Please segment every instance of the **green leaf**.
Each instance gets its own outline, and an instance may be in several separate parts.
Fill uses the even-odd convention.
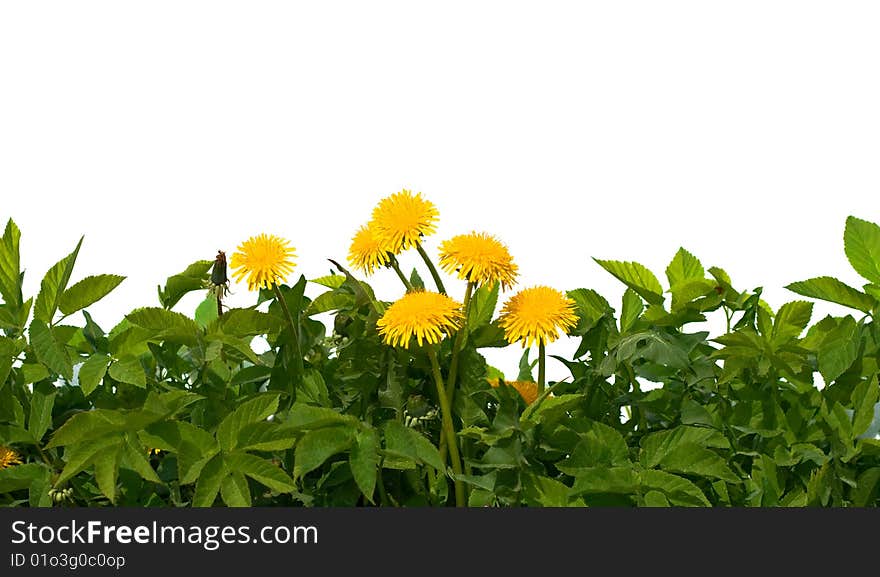
[[[857,480],[857,485],[852,494],[852,499],[854,507],[865,507],[874,505],[877,497],[878,488],[880,488],[880,467],[871,467],[860,474]]]
[[[426,464],[440,471],[445,471],[445,466],[437,448],[425,437],[420,433],[404,425],[398,421],[387,421],[384,427],[384,432],[386,451]]]
[[[686,426],[679,426],[672,429],[651,433],[642,438],[639,459],[644,468],[653,468],[658,466],[681,446],[689,447],[693,445],[707,447],[707,446],[724,447],[729,443],[714,430],[702,427]]]
[[[644,304],[641,298],[634,290],[627,288],[622,299],[622,306],[620,320],[620,331],[624,333],[628,332],[638,319],[644,309]]]
[[[858,325],[852,317],[848,316],[837,320],[836,328],[827,333],[818,347],[817,358],[819,371],[826,383],[831,383],[841,375],[851,366],[858,356],[860,344],[860,333]]]
[[[27,463],[21,465],[0,469],[0,494],[7,493],[24,489],[29,488],[34,481],[40,479],[48,469],[39,463]]]
[[[799,336],[807,326],[811,317],[812,311],[813,303],[805,301],[793,301],[782,305],[776,315],[773,326],[772,333],[772,341],[776,344],[783,344]]]
[[[623,283],[636,292],[650,304],[662,304],[664,300],[662,287],[654,274],[640,263],[594,259],[597,263]]]
[[[854,411],[852,432],[854,437],[857,437],[865,432],[871,425],[874,419],[875,413],[875,406],[880,396],[880,389],[878,389],[878,378],[876,374],[869,379],[865,379],[858,384],[853,391],[851,398],[852,404]]]
[[[344,415],[333,409],[309,405],[302,403],[294,403],[290,409],[286,420],[286,424],[298,430],[306,430],[347,423],[352,421],[351,417]]]
[[[217,439],[224,451],[230,451],[236,447],[238,436],[245,425],[264,420],[277,411],[279,403],[279,393],[265,393],[257,396],[241,404],[231,413],[225,417],[218,427],[217,432]]]
[[[345,281],[345,275],[331,274],[324,276],[320,277],[310,280],[309,282],[315,283],[326,287],[332,289],[336,289],[342,286]]]
[[[45,433],[52,424],[52,413],[58,389],[51,383],[43,381],[35,385],[31,399],[30,410],[30,415],[28,423],[28,430],[37,444],[41,440]]]
[[[109,366],[109,375],[115,380],[142,388],[146,388],[146,375],[143,367],[139,359],[133,356],[127,355],[115,361]]]
[[[672,260],[666,270],[666,274],[670,287],[690,279],[703,279],[705,272],[703,267],[698,259],[682,247],[677,252]]]
[[[785,288],[803,296],[814,298],[836,303],[868,313],[877,303],[876,299],[854,288],[849,286],[835,278],[827,276],[823,276],[789,284]]]
[[[68,353],[58,341],[54,333],[44,321],[35,318],[30,324],[29,333],[31,345],[38,360],[51,371],[62,376],[69,381],[73,379],[73,365]]]
[[[78,380],[84,396],[88,397],[97,387],[103,379],[107,371],[108,365],[111,359],[108,355],[98,353],[91,356],[86,360],[80,368],[78,375]]]
[[[741,480],[728,466],[725,460],[709,449],[693,443],[679,443],[660,460],[659,467],[670,472],[696,475],[724,480],[733,483],[737,483]]]
[[[530,362],[529,359],[530,348],[525,348],[519,362],[519,371],[517,380],[522,381],[534,381],[535,380],[532,374],[532,367],[539,361],[537,360]]]
[[[855,270],[866,279],[875,284],[880,284],[880,227],[874,223],[859,219],[853,216],[849,216],[846,221],[844,236],[844,247],[847,258]]]
[[[18,349],[15,342],[11,338],[0,336],[0,390],[4,387],[7,378],[11,370],[13,362],[13,358],[16,356]]]
[[[379,457],[378,453],[379,445],[378,435],[372,430],[366,430],[357,432],[350,454],[349,463],[354,480],[363,494],[372,503],[377,478],[377,470],[379,462]]]
[[[468,326],[468,330],[472,332],[490,323],[496,307],[500,288],[500,283],[496,283],[490,288],[481,286],[474,291],[469,305]]]
[[[113,503],[116,501],[116,489],[119,465],[118,461],[121,448],[121,444],[114,444],[103,449],[97,452],[92,459],[94,466],[95,479],[101,492]]]
[[[349,449],[353,441],[354,433],[351,427],[338,426],[334,427],[328,427],[311,431],[305,434],[295,447],[295,462],[292,476],[297,479],[321,466],[326,460],[335,455]]]
[[[134,325],[153,331],[157,336],[174,336],[183,337],[188,340],[195,341],[202,331],[196,322],[182,314],[155,307],[144,307],[131,312],[125,318]]]
[[[186,294],[192,291],[205,289],[209,278],[208,272],[214,264],[214,260],[201,260],[195,262],[190,265],[181,273],[168,277],[164,291],[161,287],[158,289],[160,303],[164,309],[170,309]]]
[[[570,503],[569,495],[571,491],[570,488],[560,481],[548,477],[531,474],[533,475],[526,475],[523,484],[523,498],[527,505],[549,507],[567,507]]]
[[[581,470],[576,477],[571,492],[572,496],[587,494],[630,494],[636,492],[638,485],[638,480],[632,467],[627,466],[623,467],[594,467]]]
[[[97,439],[110,433],[130,431],[138,431],[163,418],[164,415],[144,410],[131,410],[127,411],[119,410],[96,409],[85,412],[81,412],[74,415],[55,431],[45,448],[75,444]]]
[[[333,290],[323,293],[315,298],[306,309],[305,316],[311,316],[330,311],[353,308],[357,298],[352,294]]]
[[[711,506],[704,493],[690,481],[682,477],[669,473],[657,470],[645,470],[639,474],[642,489],[655,490],[663,493],[672,505],[685,506]]]
[[[50,324],[59,305],[72,273],[73,267],[84,237],[81,237],[73,252],[55,264],[46,274],[41,283],[41,287],[34,306],[34,319]]]
[[[194,318],[197,324],[203,329],[218,318],[217,297],[210,293],[196,308],[194,314]]]
[[[252,503],[250,491],[247,480],[243,474],[238,472],[233,472],[222,479],[220,490],[221,496],[225,504],[230,507],[251,507]]]
[[[288,449],[294,446],[301,433],[289,426],[280,424],[276,422],[258,421],[244,426],[239,433],[234,447],[243,450],[275,451]]]
[[[132,433],[126,434],[126,441],[123,447],[124,464],[129,468],[135,471],[145,480],[161,484],[162,482],[155,471],[150,464],[147,455],[142,446],[136,441],[137,437]]]
[[[2,239],[0,239],[0,293],[6,306],[10,307],[12,313],[16,315],[23,305],[21,285],[22,277],[20,267],[20,251],[19,247],[20,231],[11,218],[7,222]]]
[[[273,315],[250,309],[241,309],[237,308],[227,311],[218,321],[218,326],[221,331],[226,334],[244,338],[273,333],[281,329],[282,321]]]
[[[103,275],[88,276],[64,291],[58,302],[58,306],[63,314],[68,315],[87,307],[103,298],[120,284],[127,277],[116,275],[103,274]]]
[[[60,486],[66,481],[81,471],[89,467],[94,461],[96,457],[109,447],[120,447],[123,442],[121,435],[109,435],[101,438],[80,443],[67,447],[64,456],[66,463],[64,468],[57,480],[54,482],[56,487]]]
[[[204,467],[198,479],[192,503],[192,507],[212,507],[220,490],[222,481],[228,475],[228,470],[225,464],[223,454],[218,454],[213,457]]]
[[[576,312],[579,318],[578,325],[573,333],[582,335],[594,327],[598,321],[612,310],[607,300],[592,289],[579,288],[566,292],[567,296],[573,300],[576,304]]]
[[[264,459],[247,453],[236,452],[229,454],[224,457],[227,467],[232,471],[241,473],[253,479],[274,491],[283,493],[294,491],[296,488],[293,481],[283,470]]]

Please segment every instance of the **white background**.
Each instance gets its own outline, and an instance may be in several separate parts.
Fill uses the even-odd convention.
[[[877,221],[880,145],[880,4],[873,2],[753,1],[467,2],[124,2],[0,2],[0,219],[13,218],[21,228],[26,292],[34,295],[44,272],[86,235],[73,281],[89,274],[119,273],[129,278],[92,312],[107,331],[133,307],[158,304],[155,286],[197,259],[210,259],[260,231],[287,237],[298,250],[298,271],[311,278],[330,272],[326,258],[345,259],[351,237],[380,198],[406,187],[421,192],[439,206],[440,231],[426,243],[431,253],[444,238],[474,229],[493,233],[507,243],[521,268],[521,287],[546,283],[561,289],[595,288],[618,308],[622,286],[589,257],[642,261],[660,275],[679,245],[688,248],[708,266],[723,266],[741,290],[762,285],[773,308],[797,297],[781,287],[790,282],[829,273],[860,287],[843,254],[842,233],[847,214]],[[390,300],[402,293],[392,272],[372,279],[380,297]],[[489,358],[514,377],[517,348]],[[250,305],[256,296],[236,284],[230,304]],[[577,344],[563,339],[549,350],[565,354]],[[560,379],[567,371],[552,361],[547,376]],[[183,301],[178,310],[191,313],[197,298]],[[829,305],[815,314],[847,312]],[[414,252],[403,257],[407,266],[418,263]]]

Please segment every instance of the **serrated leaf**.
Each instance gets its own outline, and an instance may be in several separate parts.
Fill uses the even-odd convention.
[[[333,409],[309,405],[302,403],[294,403],[290,409],[286,420],[286,424],[296,429],[301,430],[317,429],[317,428],[351,422],[351,417],[344,415]]]
[[[696,475],[724,480],[733,483],[737,483],[741,480],[729,467],[725,460],[712,451],[695,443],[679,443],[660,460],[659,467],[670,472]]]
[[[27,463],[21,465],[0,469],[0,494],[16,491],[28,488],[34,481],[45,475],[46,467],[38,463]]]
[[[500,288],[500,283],[496,283],[490,288],[482,286],[474,291],[470,301],[468,319],[468,331],[472,332],[490,323],[496,307]]]
[[[68,315],[87,307],[103,298],[119,285],[127,277],[116,275],[104,274],[86,277],[72,286],[63,291],[57,305],[63,314]]]
[[[104,378],[111,359],[108,355],[98,353],[91,356],[86,360],[80,368],[78,375],[78,380],[84,396],[88,397],[94,391]]]
[[[306,308],[305,315],[310,316],[330,311],[353,308],[357,298],[352,294],[333,290],[323,293],[315,298]]]
[[[445,466],[437,448],[419,432],[405,426],[398,421],[389,421],[385,423],[384,432],[386,451],[426,464],[440,471],[445,471]]]
[[[28,424],[28,430],[35,441],[39,443],[52,423],[52,413],[55,400],[58,390],[53,384],[44,381],[36,384],[31,397],[30,412]]]
[[[241,473],[253,479],[274,491],[283,493],[294,491],[296,488],[293,481],[283,470],[264,459],[247,453],[237,452],[225,455],[224,459],[229,470]]]
[[[2,239],[0,239],[0,295],[13,314],[18,313],[22,306],[20,258],[20,230],[11,218],[7,222]]]
[[[143,449],[136,441],[137,437],[130,432],[127,436],[122,450],[125,465],[135,471],[145,480],[161,484],[162,482],[155,471],[150,464],[147,458],[147,454]]]
[[[257,396],[242,403],[231,413],[225,417],[218,427],[217,432],[217,439],[224,450],[229,451],[236,447],[238,435],[245,425],[264,420],[277,411],[279,402],[279,393],[265,393]]]
[[[134,325],[149,330],[162,336],[169,336],[182,337],[190,341],[196,340],[202,331],[196,322],[182,314],[156,307],[146,307],[137,309],[126,315],[126,319]]]
[[[595,326],[596,322],[611,311],[612,309],[607,300],[592,289],[579,288],[566,292],[567,296],[575,302],[576,306],[576,312],[579,318],[578,325],[573,333],[582,335]]]
[[[581,470],[575,479],[571,492],[571,496],[586,494],[631,494],[635,492],[638,486],[638,480],[632,467],[594,467]]]
[[[310,280],[309,282],[315,283],[326,287],[332,289],[336,289],[340,287],[345,281],[345,276],[336,274],[330,274]]]
[[[110,364],[109,369],[109,375],[115,380],[142,388],[146,388],[146,375],[143,367],[139,359],[133,356],[124,356]]]
[[[705,272],[703,267],[698,259],[682,247],[677,252],[665,271],[670,287],[687,280],[694,279],[703,279]]]
[[[228,472],[222,454],[218,454],[208,461],[202,470],[197,482],[195,492],[192,503],[192,507],[211,507],[216,499],[221,487],[222,480],[227,476]]]
[[[64,454],[64,458],[66,462],[65,466],[59,477],[55,482],[56,487],[60,486],[66,481],[91,465],[98,454],[109,447],[119,447],[123,442],[121,435],[108,435],[101,438],[80,443],[67,447]]]
[[[857,218],[853,216],[849,216],[846,221],[844,236],[844,247],[847,258],[855,270],[866,279],[875,284],[880,284],[880,226],[874,223]]]
[[[662,287],[654,274],[644,266],[636,262],[630,262],[594,259],[595,262],[636,292],[650,304],[662,304],[664,300]]]
[[[194,319],[201,328],[205,328],[211,323],[219,318],[218,316],[217,297],[210,293],[205,299],[199,303],[194,312]]]
[[[793,301],[782,305],[778,311],[774,320],[772,331],[772,341],[777,345],[785,343],[799,336],[807,326],[811,317],[813,304],[805,301]]]
[[[303,436],[294,449],[295,461],[293,472],[293,478],[298,479],[321,466],[326,460],[335,455],[348,450],[353,441],[354,432],[351,428],[343,426],[335,426],[310,431]]]
[[[282,327],[282,320],[270,314],[250,309],[235,308],[228,311],[218,320],[218,326],[221,332],[238,337],[250,337],[277,332]]]
[[[111,433],[130,431],[138,431],[163,418],[164,415],[142,410],[119,410],[96,409],[85,412],[81,412],[74,415],[55,431],[45,448],[76,444],[100,438]]]
[[[251,507],[252,503],[250,491],[247,480],[243,474],[238,472],[232,472],[222,479],[220,490],[221,496],[225,504],[230,507]]]
[[[120,444],[114,444],[97,452],[92,459],[94,466],[95,479],[100,490],[113,504],[116,498],[116,488],[119,464],[118,460],[122,445]]]
[[[47,323],[51,323],[70,278],[79,251],[83,240],[82,236],[73,252],[56,263],[46,274],[41,282],[41,287],[34,306],[34,319]]]
[[[704,494],[695,484],[683,477],[657,470],[645,470],[640,473],[640,484],[643,489],[659,491],[664,494],[671,504],[681,506],[712,506]]]
[[[369,501],[373,503],[373,495],[377,479],[377,472],[379,461],[378,451],[379,447],[378,435],[372,430],[357,432],[349,458],[349,465],[354,479],[362,493]]]
[[[72,380],[73,374],[73,365],[68,353],[58,341],[49,326],[41,320],[35,319],[30,323],[29,332],[30,342],[38,361],[51,371],[62,376],[68,380]]]
[[[855,321],[851,316],[838,319],[836,327],[827,333],[819,345],[817,353],[818,369],[826,383],[831,383],[846,371],[857,358],[860,346],[859,329]]]
[[[854,288],[849,286],[835,278],[827,276],[823,276],[789,284],[785,288],[803,296],[814,298],[836,303],[868,313],[877,303],[876,299]]]
[[[214,264],[214,260],[200,260],[191,264],[181,273],[167,278],[166,282],[165,289],[159,288],[159,296],[160,304],[166,309],[171,309],[186,293],[196,290],[205,289],[209,277],[208,272]]]
[[[13,357],[15,357],[18,350],[15,342],[10,338],[4,336],[0,336],[0,390],[4,387],[7,378],[11,370],[13,362]]]
[[[871,425],[874,419],[875,413],[875,406],[880,396],[880,389],[878,389],[878,378],[876,374],[869,379],[864,380],[857,385],[852,394],[851,398],[854,411],[852,432],[854,437],[857,437],[865,432]]]
[[[275,451],[288,449],[294,446],[301,433],[291,427],[274,422],[258,421],[244,426],[239,433],[234,447],[240,450]]]
[[[622,298],[622,304],[620,320],[620,331],[624,333],[628,332],[638,319],[644,309],[644,304],[640,296],[632,288],[627,288]]]

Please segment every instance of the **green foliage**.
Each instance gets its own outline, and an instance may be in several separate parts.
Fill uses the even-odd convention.
[[[844,250],[852,266],[868,282],[861,291],[827,275],[788,284],[793,294],[846,306],[845,315],[814,319],[811,300],[794,300],[774,310],[762,299],[761,289],[738,290],[724,269],[706,266],[684,247],[675,252],[662,277],[636,262],[596,259],[599,266],[622,282],[618,311],[592,288],[569,289],[579,321],[568,335],[580,342],[572,358],[552,357],[571,372],[528,405],[514,387],[497,386],[505,373],[530,382],[538,375],[536,350],[524,349],[518,366],[489,368],[479,350],[508,345],[498,324],[499,286],[474,289],[460,339],[446,339],[435,348],[442,378],[454,373],[451,416],[463,462],[461,474],[452,469],[430,358],[424,348],[398,349],[384,345],[375,325],[387,307],[368,284],[332,261],[340,272],[260,292],[253,307],[218,311],[216,294],[207,289],[212,260],[197,261],[159,287],[159,307],[136,307],[107,332],[95,323],[87,309],[117,287],[124,277],[100,274],[76,280],[74,266],[82,242],[46,273],[35,298],[22,295],[21,233],[10,219],[0,243],[0,444],[17,452],[23,462],[0,469],[0,506],[442,506],[454,503],[457,483],[471,506],[877,506],[880,502],[880,329],[873,319],[880,294],[880,226],[852,217],[846,223]],[[204,299],[194,311],[171,311],[186,293],[205,290]],[[720,318],[727,330],[717,335],[687,325]],[[412,270],[410,284],[421,288],[426,271]],[[255,336],[268,342],[268,351],[251,346]],[[312,317],[330,313],[331,328]]]

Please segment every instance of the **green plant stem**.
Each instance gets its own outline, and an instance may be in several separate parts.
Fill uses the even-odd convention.
[[[447,377],[447,393],[449,406],[453,406],[457,383],[457,373],[459,354],[463,347],[466,338],[467,326],[467,322],[472,294],[474,289],[474,283],[468,282],[465,293],[463,305],[464,325],[456,334],[453,345],[449,371]],[[447,441],[445,435],[441,435],[439,451],[440,450],[441,459],[445,460],[447,448]]]
[[[389,506],[390,504],[387,492],[383,482],[382,473],[384,461],[384,456],[380,461],[379,466],[379,470],[377,476],[377,484],[379,492],[380,498],[380,503],[384,506]]]
[[[446,437],[452,469],[454,474],[459,477],[462,473],[462,468],[456,435],[452,418],[451,409],[445,389],[436,352],[433,346],[428,346],[427,350],[431,365],[441,411],[441,420],[444,433]],[[466,505],[464,485],[460,478],[455,478],[454,483],[456,507],[462,507]]]
[[[299,337],[298,323],[294,322],[294,319],[284,298],[277,283],[272,283],[273,290],[280,305],[290,328],[293,341],[296,367],[298,371],[301,380],[304,376],[304,371],[303,356],[300,344]]]
[[[407,290],[407,292],[412,292],[414,289],[411,283],[402,272],[400,268],[399,263],[394,255],[390,255],[389,266],[395,271]]]
[[[538,393],[539,395],[543,393],[545,389],[546,367],[546,354],[544,341],[542,339],[539,343],[538,374]]]
[[[438,292],[445,295],[446,294],[446,290],[434,265],[420,243],[416,245],[417,250],[426,264],[437,288]]]

